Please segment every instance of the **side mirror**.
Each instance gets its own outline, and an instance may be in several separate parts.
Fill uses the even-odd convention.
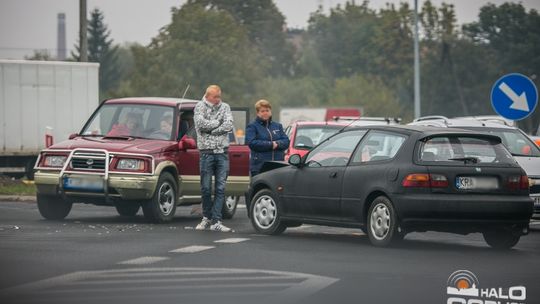
[[[74,133],[70,134],[68,138],[69,138],[70,140],[75,138],[79,135],[77,133]]]
[[[196,149],[197,147],[197,145],[195,139],[188,137],[184,135],[181,139],[178,144],[179,149],[183,151],[187,150],[188,149]]]
[[[294,154],[290,156],[288,162],[292,165],[298,167],[302,164],[302,159],[300,155],[298,154]]]

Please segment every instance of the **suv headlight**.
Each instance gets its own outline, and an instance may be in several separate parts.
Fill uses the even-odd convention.
[[[122,170],[130,170],[143,171],[145,168],[145,161],[141,159],[134,159],[124,158],[119,160],[117,165],[116,168]]]
[[[59,155],[47,155],[44,160],[43,162],[43,166],[48,167],[63,167],[67,159],[67,156]]]

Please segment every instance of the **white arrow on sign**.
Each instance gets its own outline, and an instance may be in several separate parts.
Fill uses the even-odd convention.
[[[515,92],[504,82],[503,82],[499,85],[499,89],[504,93],[512,100],[512,105],[509,107],[512,109],[528,112],[530,111],[525,92],[518,96],[516,92]]]

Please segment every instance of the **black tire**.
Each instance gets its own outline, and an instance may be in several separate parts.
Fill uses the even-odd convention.
[[[392,242],[402,240],[404,235],[398,232],[398,222],[395,210],[390,200],[384,196],[379,196],[373,200],[369,209],[367,216],[367,225],[366,229],[370,242],[375,246],[382,247],[389,246]]]
[[[119,215],[131,217],[136,215],[138,212],[140,208],[140,204],[139,202],[129,201],[119,201],[114,203],[117,211]]]
[[[69,213],[71,211],[73,202],[62,198],[58,196],[48,196],[40,194],[37,194],[37,203],[40,214],[46,219],[51,220],[61,220],[65,218]]]
[[[275,235],[283,233],[287,227],[285,223],[281,221],[281,217],[280,204],[276,195],[268,189],[263,189],[256,193],[256,194],[251,201],[250,208],[250,218],[252,225],[258,233],[270,235]]]
[[[499,229],[495,229],[483,232],[484,239],[489,246],[495,249],[502,250],[506,250],[510,249],[516,245],[519,241],[521,236],[519,233],[515,232],[511,229],[501,228],[497,228]]]
[[[240,197],[238,196],[225,196],[225,201],[222,208],[222,218],[225,219],[232,219],[235,214]]]
[[[175,214],[177,199],[177,185],[175,180],[171,174],[167,172],[165,172],[160,175],[153,197],[142,205],[145,218],[149,221],[155,223],[162,223],[171,221]]]
[[[34,167],[36,160],[37,159],[32,159],[28,161],[27,162],[25,166],[25,174],[28,180],[34,180]]]

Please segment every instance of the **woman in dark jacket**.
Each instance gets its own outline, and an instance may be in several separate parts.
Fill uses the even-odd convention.
[[[262,166],[265,161],[280,160],[284,160],[284,151],[289,147],[289,139],[285,133],[281,124],[271,120],[271,104],[266,100],[260,100],[256,102],[255,107],[257,116],[255,120],[247,126],[245,139],[251,150],[250,167],[251,176],[258,174]]]

